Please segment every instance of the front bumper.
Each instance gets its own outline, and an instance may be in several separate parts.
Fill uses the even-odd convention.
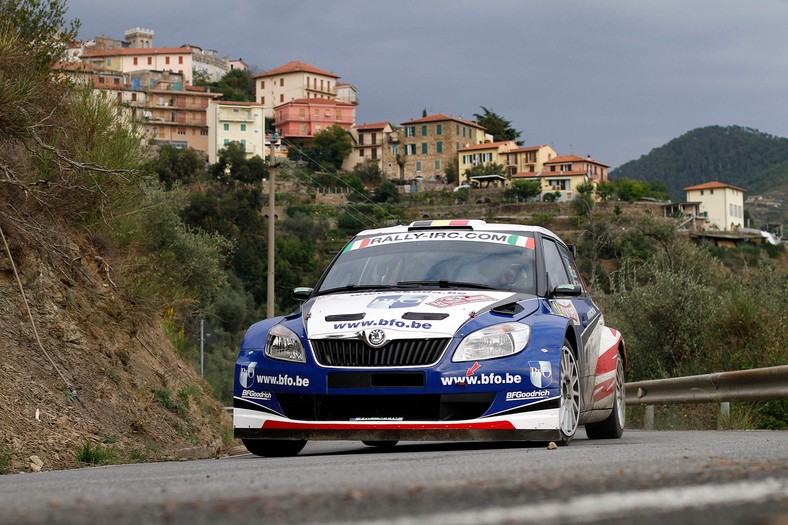
[[[233,417],[235,438],[244,439],[321,440],[384,441],[543,441],[560,439],[558,424],[558,408],[548,408],[521,413],[470,420],[445,422],[431,421],[391,421],[387,420],[339,421],[298,421],[252,409],[235,407]]]

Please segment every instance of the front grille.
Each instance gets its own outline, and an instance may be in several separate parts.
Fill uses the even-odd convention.
[[[277,398],[286,417],[297,420],[308,421],[345,421],[361,418],[396,418],[405,421],[421,420],[426,421],[453,421],[479,418],[488,411],[495,397],[495,393],[460,394],[392,395],[320,395],[277,394]]]
[[[426,366],[437,362],[450,340],[446,338],[432,339],[393,340],[381,348],[373,348],[367,345],[364,341],[356,339],[330,339],[310,340],[317,362],[324,366],[347,367],[383,367]]]

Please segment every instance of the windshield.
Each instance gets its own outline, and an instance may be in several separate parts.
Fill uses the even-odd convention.
[[[460,288],[464,285],[471,288],[485,288],[535,294],[534,239],[528,234],[516,233],[460,231],[414,232],[361,239],[351,242],[334,262],[316,291],[318,293],[339,289],[350,290],[392,288]]]

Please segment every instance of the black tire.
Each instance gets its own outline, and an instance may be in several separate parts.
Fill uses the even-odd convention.
[[[265,457],[287,457],[296,455],[306,446],[306,440],[279,440],[257,439],[243,439],[242,441],[247,450],[254,455]]]
[[[624,389],[625,379],[623,362],[620,356],[617,360],[616,375],[613,407],[611,413],[605,420],[595,423],[586,424],[585,427],[588,439],[619,439],[623,434],[625,422],[626,408],[624,396]]]
[[[569,443],[574,436],[578,426],[580,415],[580,381],[578,364],[571,345],[568,340],[565,340],[561,350],[560,371],[560,395],[559,418],[559,429],[560,435],[559,444],[564,445]]]
[[[382,440],[378,441],[362,441],[363,444],[370,447],[374,447],[382,449],[390,449],[395,447],[398,442],[397,440]]]

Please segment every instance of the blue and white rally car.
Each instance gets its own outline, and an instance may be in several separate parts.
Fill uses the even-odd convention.
[[[392,446],[402,440],[525,440],[569,442],[582,424],[589,438],[619,438],[623,433],[625,411],[624,396],[625,345],[620,333],[606,326],[603,315],[591,299],[566,244],[553,233],[541,227],[488,223],[476,220],[420,221],[404,226],[363,231],[353,238],[333,261],[314,288],[296,288],[294,295],[304,302],[299,310],[289,315],[263,320],[250,327],[243,340],[235,369],[234,404],[234,433],[253,454],[265,456],[296,455],[308,440],[359,440],[370,446]]]

